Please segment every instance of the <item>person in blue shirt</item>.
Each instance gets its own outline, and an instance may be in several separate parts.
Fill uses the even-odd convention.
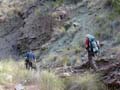
[[[29,68],[34,69],[36,68],[33,66],[33,62],[36,62],[35,54],[31,51],[33,50],[28,50],[30,51],[26,52],[25,56],[26,60],[25,58],[25,63],[26,69],[31,69]]]

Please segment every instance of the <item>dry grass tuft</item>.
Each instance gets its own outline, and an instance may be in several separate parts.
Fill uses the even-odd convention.
[[[60,78],[53,73],[51,72],[43,71],[42,73],[41,71],[40,78],[40,90],[64,90],[64,84]]]
[[[34,75],[34,73],[25,69],[24,64],[24,62],[18,62],[11,60],[4,60],[0,62],[0,84],[4,84],[15,83],[19,83],[26,80],[26,81],[33,82],[35,78]]]

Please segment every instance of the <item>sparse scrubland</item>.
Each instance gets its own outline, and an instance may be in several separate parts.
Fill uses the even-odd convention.
[[[16,85],[20,83],[25,86],[29,86],[36,85],[38,90],[119,90],[120,84],[119,74],[120,72],[119,68],[120,62],[119,58],[120,50],[119,51],[120,45],[120,0],[4,0],[0,2],[0,60],[1,58],[0,65],[0,87],[10,85]],[[88,68],[88,64],[86,64],[87,60],[87,54],[85,49],[84,44],[85,35],[89,33],[93,34],[103,45],[100,52],[101,52],[100,56],[97,58],[96,62],[99,68],[98,72],[94,72],[93,69]],[[35,53],[37,57],[37,70],[26,70],[24,64],[23,55],[28,49],[32,49]],[[30,88],[25,90],[31,90]]]
[[[35,1],[36,0],[3,0],[5,1],[1,1],[0,12],[0,16],[4,16],[2,17],[7,16],[9,17],[17,13],[22,11],[24,8],[24,7],[28,7],[28,6],[33,4]]]
[[[51,71],[45,71],[47,70],[39,72],[37,71],[32,71],[26,70],[23,64],[23,62],[18,62],[10,60],[4,60],[6,61],[1,61],[0,64],[0,84],[2,85],[6,85],[18,83],[21,83],[25,85],[31,85],[37,83],[39,85],[39,89],[42,90],[106,90],[104,85],[100,80],[100,79],[99,75],[90,73],[88,72],[86,72],[78,76],[74,76],[63,78],[61,78],[53,72]]]
[[[27,82],[29,80],[31,82],[35,80],[34,76],[33,78],[34,74],[34,73],[25,69],[24,64],[23,62],[18,62],[11,60],[4,60],[0,62],[0,84],[4,84],[2,85],[14,83],[23,82],[26,80]]]

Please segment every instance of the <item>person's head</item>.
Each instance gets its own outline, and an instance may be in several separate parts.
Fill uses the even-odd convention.
[[[30,49],[28,49],[27,52],[32,52],[32,50]]]
[[[90,34],[86,34],[86,38],[87,38],[92,35]]]
[[[92,40],[96,38],[91,34],[86,34],[86,38],[92,39]]]
[[[86,34],[85,38],[86,39],[84,40],[89,39],[90,34]]]

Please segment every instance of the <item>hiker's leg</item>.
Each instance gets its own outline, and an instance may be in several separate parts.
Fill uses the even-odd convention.
[[[29,69],[30,71],[31,67],[31,61],[29,59],[27,62],[27,69]]]
[[[33,67],[33,65],[31,61],[29,61],[29,68],[32,69]]]
[[[26,59],[25,61],[25,65],[26,69],[29,69],[29,60]]]
[[[91,63],[92,57],[91,53],[88,51],[88,61],[89,63],[88,68],[92,67],[91,66]]]
[[[94,54],[92,52],[88,52],[88,56],[89,64],[89,68],[92,68],[96,71],[98,68],[95,61],[93,60]]]
[[[92,68],[93,68],[96,72],[98,69],[97,65],[94,59],[92,58],[90,62]],[[92,57],[96,58],[95,57],[94,52],[93,54],[92,52]]]
[[[91,66],[96,72],[98,70],[98,66],[96,64],[95,60],[91,60]]]

